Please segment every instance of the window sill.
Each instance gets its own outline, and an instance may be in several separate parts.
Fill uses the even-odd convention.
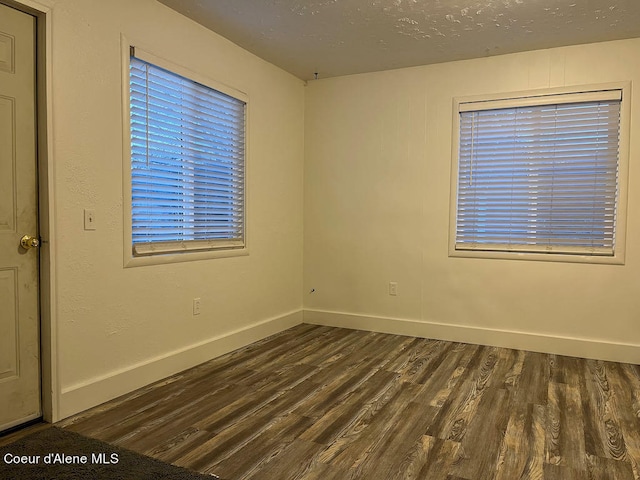
[[[624,254],[619,252],[612,256],[582,255],[578,254],[546,253],[514,252],[500,251],[470,250],[458,250],[450,248],[449,253],[449,257],[454,258],[468,258],[487,259],[510,260],[538,261],[549,262],[572,263],[594,264],[617,265],[624,265]]]
[[[249,248],[245,248],[212,250],[162,254],[139,256],[125,255],[124,264],[124,268],[134,267],[156,265],[208,260],[219,258],[227,258],[245,256],[249,256]]]

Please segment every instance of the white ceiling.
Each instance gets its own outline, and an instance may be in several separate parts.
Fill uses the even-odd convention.
[[[640,0],[158,0],[166,5],[203,25],[264,59],[305,80],[312,79],[315,72],[321,78],[480,57],[567,45],[640,37]]]

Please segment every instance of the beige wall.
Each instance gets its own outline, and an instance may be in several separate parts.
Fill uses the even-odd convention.
[[[52,0],[52,65],[54,228],[56,312],[59,390],[59,417],[63,417],[267,335],[301,321],[304,86],[301,81],[152,0]],[[250,256],[123,269],[123,170],[122,162],[123,122],[121,107],[121,34],[146,46],[153,53],[249,94],[248,232],[250,245]],[[97,231],[83,231],[83,208],[96,209]],[[192,316],[192,298],[201,297],[201,316]]]
[[[632,95],[632,124],[626,266],[575,264],[514,260],[448,258],[452,109],[452,97],[606,82],[630,81],[640,85],[640,39],[624,41],[562,48],[309,82],[306,92],[305,143],[304,290],[305,321],[565,353],[640,362],[640,251],[640,218],[637,211],[640,188],[640,137],[637,126],[640,115],[640,95]],[[398,296],[388,296],[388,281],[398,281]]]

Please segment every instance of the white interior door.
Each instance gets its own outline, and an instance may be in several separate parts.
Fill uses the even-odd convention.
[[[0,431],[39,417],[41,413],[40,370],[38,259],[37,237],[37,182],[35,92],[35,17],[0,4]],[[21,245],[23,235],[33,236],[34,240],[28,239]]]

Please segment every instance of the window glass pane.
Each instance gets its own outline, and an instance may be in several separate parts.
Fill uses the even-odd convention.
[[[614,255],[620,125],[620,100],[606,100],[548,105],[540,105],[460,112],[460,119],[456,227],[456,249],[504,251],[519,251]]]
[[[232,248],[242,247],[244,239],[245,102],[171,72],[132,56],[130,60],[131,181],[132,187],[132,241],[135,255],[195,249]]]

